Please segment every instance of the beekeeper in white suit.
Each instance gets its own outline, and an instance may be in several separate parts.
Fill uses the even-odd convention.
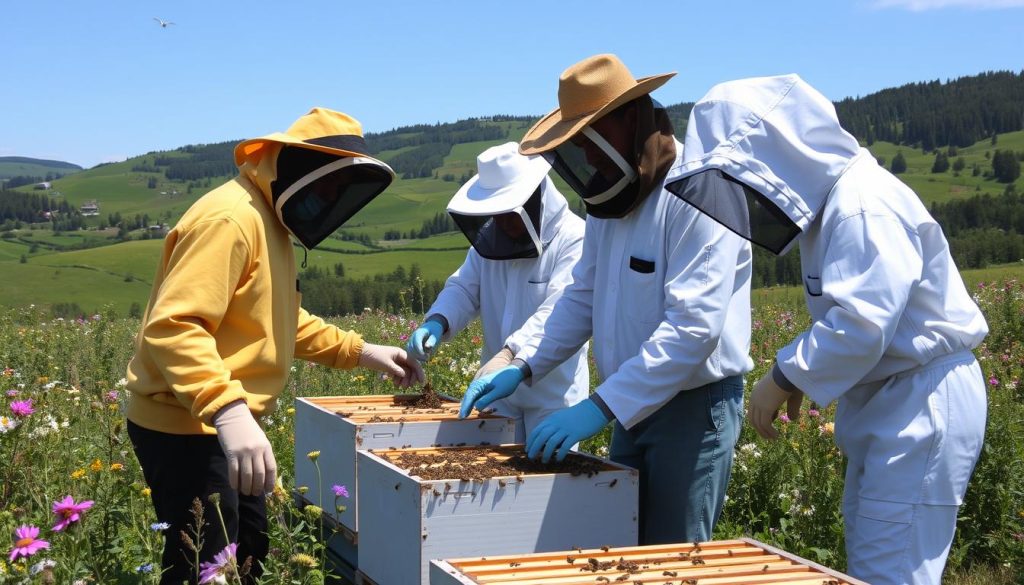
[[[640,487],[638,525],[640,545],[709,540],[723,507],[742,418],[743,374],[749,372],[751,245],[663,189],[666,181],[681,164],[683,147],[675,138],[666,110],[649,95],[675,75],[671,73],[636,78],[616,55],[600,53],[568,67],[559,77],[557,107],[525,133],[520,152],[541,155],[553,162],[553,168],[583,200],[588,213],[583,254],[568,286],[543,324],[531,319],[523,329],[529,333],[511,366],[471,384],[463,398],[461,413],[487,407],[495,398],[529,396],[537,383],[592,336],[601,383],[589,398],[550,416],[526,437],[527,457],[563,461],[574,443],[588,439],[613,423],[610,458],[639,471]]]
[[[462,266],[448,278],[422,325],[413,332],[407,344],[408,354],[424,362],[440,342],[449,340],[478,316],[482,321],[484,344],[481,358],[490,360],[477,372],[477,378],[508,366],[523,342],[514,334],[535,312],[545,316],[572,279],[572,272],[581,254],[585,222],[569,210],[566,201],[547,175],[551,165],[539,156],[520,156],[517,143],[511,142],[485,150],[477,159],[478,171],[452,198],[447,211],[472,245]],[[589,394],[589,377],[586,345],[526,392],[493,403],[497,413],[518,418],[518,442],[551,412],[576,404]]]
[[[681,178],[666,187],[737,233],[779,255],[798,243],[811,326],[778,352],[773,370],[753,387],[747,419],[764,438],[776,438],[772,423],[781,405],[788,402],[790,417],[797,416],[803,393],[822,406],[838,399],[835,429],[837,443],[848,459],[843,509],[849,574],[874,584],[939,583],[955,529],[956,517],[983,441],[987,406],[983,376],[971,350],[979,345],[988,332],[986,321],[965,288],[941,230],[914,192],[887,171],[841,127],[832,104],[796,75],[730,81],[716,86],[694,106],[690,116]]]

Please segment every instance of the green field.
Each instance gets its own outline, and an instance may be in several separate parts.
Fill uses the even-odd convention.
[[[971,146],[958,149],[957,156],[949,158],[951,166],[958,157],[963,157],[966,167],[957,175],[951,168],[944,173],[932,174],[931,169],[936,157],[933,153],[925,154],[920,150],[884,142],[877,142],[867,148],[876,156],[884,158],[886,168],[890,168],[892,159],[901,151],[907,163],[907,171],[897,176],[914,189],[926,204],[983,194],[996,195],[1001,194],[1007,185],[984,177],[984,173],[991,170],[991,156],[996,150],[1024,151],[1024,131],[999,134],[994,147],[988,139],[978,142]],[[982,174],[972,177],[972,169],[975,164],[981,168]],[[1024,190],[1024,179],[1017,179],[1016,184],[1018,191]]]
[[[145,303],[162,244],[155,240],[116,242],[116,230],[90,230],[56,234],[48,229],[20,229],[0,240],[0,265],[7,269],[4,287],[0,287],[0,306],[76,302],[87,311],[110,303],[122,315],[133,302]],[[332,238],[308,255],[308,264],[330,271],[341,262],[349,279],[393,272],[396,267],[418,264],[426,279],[443,280],[462,262],[468,244],[460,232],[441,234],[425,239],[386,241],[382,239],[387,230],[418,231],[425,221],[444,211],[459,186],[458,178],[475,173],[475,157],[488,147],[520,138],[530,124],[522,121],[486,122],[504,129],[506,138],[453,145],[435,176],[454,175],[456,182],[432,178],[396,180],[390,188],[359,212],[341,231],[350,236],[369,236],[374,245]],[[54,190],[74,206],[95,198],[100,204],[100,216],[88,219],[89,227],[106,227],[107,216],[115,211],[128,218],[147,213],[151,221],[173,224],[194,200],[230,177],[203,180],[189,195],[187,182],[167,180],[162,173],[132,172],[134,165],[153,166],[155,156],[187,156],[181,151],[145,154],[120,163],[106,164],[53,181]],[[958,150],[950,163],[962,156],[966,165],[962,172],[930,173],[935,154],[879,141],[868,148],[875,156],[884,158],[887,168],[898,151],[903,153],[909,169],[899,177],[918,192],[926,204],[982,194],[999,195],[1007,186],[984,176],[991,168],[991,155],[997,148],[1024,151],[1024,131],[998,135],[995,147],[988,139]],[[803,303],[799,287],[758,290],[754,296],[767,295],[775,302]],[[968,281],[1023,275],[1020,265],[965,273]],[[406,146],[378,153],[385,161],[416,146]],[[579,201],[558,177],[553,179],[572,204]],[[149,179],[157,178],[156,189],[148,188]],[[1024,190],[1024,179],[1017,179],[1017,189]],[[980,166],[981,174],[972,176],[973,166]],[[17,189],[30,193],[30,185]]]
[[[47,161],[38,159],[16,160],[20,157],[0,157],[0,179],[18,176],[27,177],[39,177],[44,178],[49,174],[68,175],[82,170],[79,166],[57,161]]]
[[[60,252],[49,252],[41,248],[37,254],[28,255],[27,244],[0,239],[0,268],[5,276],[0,283],[0,306],[17,307],[33,304],[44,306],[60,303],[76,303],[86,311],[93,312],[109,306],[123,316],[133,302],[144,306],[149,294],[149,286],[159,260],[162,240],[130,241],[98,248]],[[346,278],[356,279],[394,271],[399,265],[407,269],[417,263],[426,280],[444,280],[464,261],[467,244],[461,233],[448,233],[426,239],[395,242],[395,247],[384,251],[372,251],[357,243],[331,240],[325,246],[347,248],[343,253],[316,249],[308,253],[307,263],[333,274],[334,265],[342,263]],[[966,283],[973,288],[978,283],[1014,278],[1024,280],[1024,262],[962,272]],[[804,303],[802,287],[772,287],[753,291],[754,303],[766,302],[782,306],[800,306]],[[295,248],[297,262],[303,262],[302,248]],[[27,255],[27,263],[19,262],[23,254]]]

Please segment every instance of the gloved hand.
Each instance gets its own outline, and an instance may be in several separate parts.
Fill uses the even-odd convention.
[[[406,347],[407,354],[412,358],[420,362],[425,362],[440,343],[444,331],[444,327],[442,323],[434,319],[429,319],[424,322],[413,332],[408,341]]]
[[[511,349],[507,347],[504,347],[478,370],[474,376],[473,380],[477,380],[483,376],[497,371],[504,367],[508,366],[515,357]]]
[[[593,400],[588,398],[570,407],[558,411],[550,415],[531,432],[527,439],[526,446],[528,459],[535,459],[543,448],[542,462],[547,464],[558,447],[557,462],[563,461],[573,446],[577,443],[593,436],[602,430],[609,420]]]
[[[747,414],[747,419],[761,437],[768,439],[776,439],[779,435],[778,431],[774,428],[773,423],[782,404],[787,403],[787,413],[791,420],[796,420],[800,414],[800,408],[803,398],[803,392],[797,390],[790,392],[783,389],[775,381],[771,370],[757,382],[751,392]]]
[[[269,493],[274,489],[277,471],[276,460],[267,437],[256,421],[244,400],[238,400],[223,407],[213,418],[213,424],[217,430],[217,436],[228,462],[228,475],[231,488],[236,489],[243,495],[259,495],[265,492]]]
[[[461,402],[459,418],[464,418],[469,415],[475,406],[478,411],[482,410],[497,400],[511,395],[524,379],[524,373],[519,367],[510,365],[490,374],[481,377],[470,384]]]
[[[422,367],[418,361],[409,358],[405,351],[397,347],[379,345],[364,343],[363,348],[358,360],[358,365],[366,368],[383,372],[391,377],[393,384],[403,388],[407,388],[415,384],[420,385],[426,380]]]

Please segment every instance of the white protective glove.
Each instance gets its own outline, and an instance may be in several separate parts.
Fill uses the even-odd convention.
[[[258,495],[271,492],[274,488],[277,472],[277,464],[269,441],[250,411],[244,400],[238,400],[222,408],[213,418],[213,424],[217,430],[217,436],[228,462],[228,476],[231,487],[244,495]]]
[[[405,350],[396,347],[364,343],[362,351],[358,360],[358,365],[366,368],[383,372],[389,375],[395,385],[404,388],[425,383],[425,375],[419,362],[409,358]]]
[[[507,347],[504,347],[481,367],[476,373],[472,379],[475,380],[490,373],[495,372],[511,364],[512,360],[514,359],[514,355],[511,349]]]
[[[787,391],[780,387],[774,380],[771,370],[754,385],[750,395],[747,416],[748,420],[760,436],[767,439],[776,439],[779,435],[773,424],[783,403],[787,403],[787,414],[792,421],[800,417],[800,409],[803,399],[803,392],[799,390]]]

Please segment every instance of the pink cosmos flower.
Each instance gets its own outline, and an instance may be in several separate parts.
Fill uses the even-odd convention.
[[[351,496],[349,493],[346,486],[336,484],[331,487],[333,492],[336,497],[343,497],[347,498]]]
[[[14,545],[10,553],[9,560],[12,562],[19,557],[30,557],[40,550],[49,548],[49,542],[37,538],[40,531],[38,527],[27,525],[23,525],[15,530],[15,538]]]
[[[203,562],[200,566],[200,584],[215,582],[226,582],[226,577],[232,575],[237,571],[236,554],[238,543],[231,543],[225,547],[222,551],[216,554],[213,562]]]
[[[72,524],[79,521],[83,512],[93,506],[94,501],[83,501],[76,504],[71,496],[69,495],[62,500],[54,502],[52,506],[52,511],[58,517],[58,522],[52,528],[53,532],[58,532]]]
[[[12,401],[10,404],[10,411],[16,416],[25,417],[31,415],[34,411],[32,404],[32,399],[21,401]]]

